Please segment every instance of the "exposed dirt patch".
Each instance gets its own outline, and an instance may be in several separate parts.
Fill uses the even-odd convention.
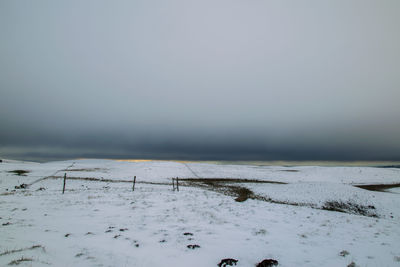
[[[372,217],[378,217],[376,213],[374,212],[375,208],[374,206],[365,206],[350,202],[326,202],[322,207],[312,204],[277,200],[266,196],[261,196],[256,194],[248,188],[241,186],[231,184],[240,183],[261,183],[282,184],[286,184],[281,182],[268,181],[252,180],[240,179],[235,179],[229,178],[225,179],[215,178],[216,179],[208,178],[190,179],[182,179],[180,180],[185,181],[187,186],[194,186],[221,193],[230,196],[235,197],[235,201],[239,202],[243,202],[250,199],[265,201],[270,203],[297,206],[301,206],[332,211],[342,212]]]
[[[238,195],[238,197],[234,200],[238,202],[243,202],[247,200],[247,199],[252,197],[255,194],[252,191],[244,187],[231,187],[230,189]]]
[[[182,178],[178,179],[181,181],[194,182],[199,182],[208,184],[223,183],[259,183],[278,184],[288,184],[284,182],[283,182],[264,180],[251,179],[231,178]]]
[[[332,201],[328,201],[326,202],[325,202],[322,208],[322,209],[331,211],[335,211],[349,213],[357,214],[372,217],[379,217],[374,213],[375,207],[371,205],[367,206],[365,205],[361,205],[351,202]]]
[[[387,192],[385,191],[388,189],[400,187],[400,183],[395,183],[397,184],[378,184],[360,185],[353,185],[356,187],[371,191]]]
[[[26,176],[27,173],[31,173],[30,172],[29,170],[11,170],[13,171],[8,171],[8,173],[12,173],[19,176]]]
[[[250,190],[244,187],[233,185],[229,185],[229,183],[241,183],[239,179],[226,179],[214,178],[216,179],[210,178],[203,178],[195,179],[189,178],[191,179],[180,179],[188,184],[186,185],[200,187],[206,189],[219,192],[227,195],[235,197],[235,200],[239,202],[243,202],[250,198],[254,196],[254,193]],[[248,182],[252,180],[244,180],[244,183]],[[256,180],[254,181],[261,182]]]

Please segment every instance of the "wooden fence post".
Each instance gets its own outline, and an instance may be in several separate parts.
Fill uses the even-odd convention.
[[[136,177],[137,176],[134,176],[133,184],[132,191],[136,190],[135,189]]]
[[[65,190],[66,182],[66,172],[64,175],[63,188],[62,194],[64,194]]]
[[[179,182],[177,181],[179,181],[177,176],[176,179],[176,185],[178,193],[179,191]]]
[[[173,191],[175,191],[175,185],[174,178],[172,178]]]

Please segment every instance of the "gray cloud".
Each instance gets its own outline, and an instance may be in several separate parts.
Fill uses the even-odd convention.
[[[114,157],[180,158],[195,159],[318,159],[353,160],[400,159],[400,126],[398,122],[400,91],[400,34],[398,30],[400,5],[399,1],[336,1],[332,2],[310,1],[306,4],[293,1],[211,1],[156,1],[63,1],[1,1],[0,6],[0,126],[0,155],[23,158]]]

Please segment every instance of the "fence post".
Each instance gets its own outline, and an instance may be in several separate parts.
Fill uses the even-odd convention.
[[[174,178],[172,178],[173,191],[175,191],[175,185]]]
[[[134,176],[133,184],[132,191],[136,190],[135,189],[136,177],[137,176]]]
[[[66,172],[64,175],[63,188],[62,194],[64,194],[65,190],[66,182]]]
[[[176,185],[178,193],[179,191],[179,182],[177,181],[179,181],[177,176],[176,179]]]

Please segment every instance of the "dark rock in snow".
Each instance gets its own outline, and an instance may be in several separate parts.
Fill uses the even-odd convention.
[[[264,259],[264,260],[256,265],[258,267],[271,267],[276,266],[278,265],[278,261],[273,259]]]
[[[344,257],[350,254],[348,251],[344,250],[340,252],[339,255],[343,257]]]
[[[224,267],[230,265],[228,266],[232,266],[237,264],[238,260],[230,258],[225,258],[227,259],[222,259],[220,263],[217,265],[220,267]]]
[[[28,187],[28,185],[23,183],[24,184],[18,185],[20,186],[15,186],[15,189],[24,189]]]

